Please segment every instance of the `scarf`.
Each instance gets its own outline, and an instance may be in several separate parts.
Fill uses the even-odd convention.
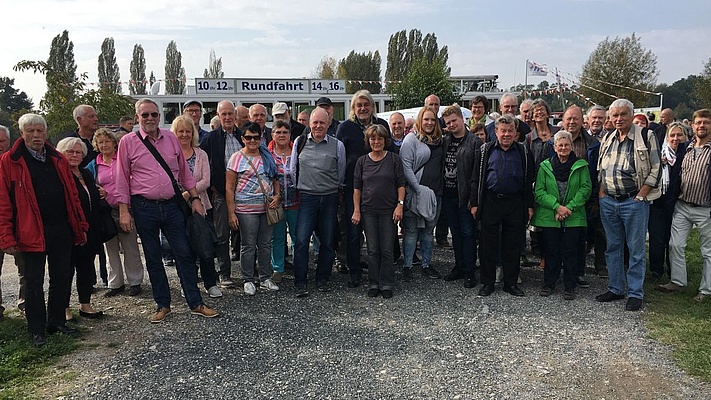
[[[576,155],[571,151],[566,162],[562,163],[555,153],[551,158],[551,164],[553,169],[553,173],[557,181],[563,182],[567,182],[569,178],[571,170],[573,165],[577,159]]]
[[[674,165],[676,161],[676,154],[674,150],[670,147],[667,141],[664,141],[661,152],[662,160],[661,192],[664,195],[667,191],[669,186],[670,178],[670,170]]]

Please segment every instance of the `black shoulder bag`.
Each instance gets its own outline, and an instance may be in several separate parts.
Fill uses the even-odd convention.
[[[135,133],[158,162],[170,178],[175,194],[173,199],[176,203],[183,214],[184,218],[187,219],[192,213],[192,207],[183,199],[182,193],[172,172],[163,158],[147,137],[145,139],[141,137],[140,132],[135,132]]]

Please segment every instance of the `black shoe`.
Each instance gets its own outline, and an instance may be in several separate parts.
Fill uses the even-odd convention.
[[[351,278],[347,284],[347,287],[350,288],[356,288],[360,286],[361,284],[361,279],[359,278]]]
[[[338,272],[342,274],[349,274],[350,272],[348,267],[345,263],[338,259],[335,259],[334,263]]]
[[[566,300],[574,300],[576,296],[573,288],[570,289],[565,289],[563,294],[563,298]]]
[[[551,295],[553,291],[553,289],[551,286],[547,285],[546,285],[542,287],[539,293],[541,297],[547,297]]]
[[[443,240],[438,240],[436,243],[437,246],[443,248],[447,249],[451,249],[453,247],[446,238]]]
[[[491,295],[494,291],[494,285],[483,285],[478,292],[478,295],[481,296],[487,296]]]
[[[309,293],[307,289],[306,285],[297,285],[295,289],[297,299],[298,298],[302,298],[308,296]]]
[[[368,269],[369,267],[368,263],[364,261],[360,261],[359,263],[360,267],[363,271],[363,269]]]
[[[476,286],[476,280],[473,274],[471,274],[465,278],[463,286],[468,289],[473,288]]]
[[[376,288],[372,288],[368,290],[367,295],[369,297],[376,297],[380,294],[380,290]]]
[[[329,292],[332,290],[328,281],[319,281],[321,282],[317,282],[317,289],[318,291],[324,293]]]
[[[48,326],[47,328],[47,332],[51,334],[59,332],[60,333],[70,335],[76,334],[78,333],[77,329],[69,327],[65,325],[58,325],[56,326]]]
[[[125,289],[125,285],[121,285],[120,287],[112,289],[109,289],[104,295],[104,297],[113,297],[118,295],[124,291]]]
[[[580,276],[578,277],[577,278],[576,285],[581,288],[588,288],[592,285],[589,282],[582,278],[584,277]]]
[[[99,319],[104,317],[104,315],[103,311],[99,311],[91,313],[80,310],[79,309],[79,313],[82,317],[90,319]]]
[[[504,286],[503,291],[509,293],[509,294],[514,296],[521,297],[525,296],[524,292],[516,285],[511,285],[513,286]]]
[[[464,272],[460,269],[455,268],[448,274],[444,277],[445,282],[446,281],[454,281],[459,280],[465,278],[465,276]]]
[[[610,291],[608,291],[604,293],[595,297],[595,300],[599,302],[608,302],[625,299],[623,298],[626,296],[616,294]]]
[[[45,345],[46,343],[46,339],[44,335],[40,334],[33,334],[32,336],[32,340],[35,347],[41,347]]]
[[[412,268],[403,268],[403,280],[406,282],[410,282],[412,278]]]
[[[434,267],[430,266],[429,267],[423,268],[422,272],[423,276],[428,277],[432,279],[440,279],[442,276]]]
[[[641,309],[643,303],[643,299],[633,297],[629,297],[626,304],[625,309],[628,311],[637,311]]]
[[[136,296],[142,293],[142,290],[141,285],[132,285],[129,289],[127,294],[130,296]]]
[[[384,299],[388,299],[393,297],[393,291],[389,289],[385,289],[381,291],[381,294]]]

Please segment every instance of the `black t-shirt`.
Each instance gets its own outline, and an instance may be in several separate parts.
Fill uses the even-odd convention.
[[[404,175],[402,162],[399,156],[391,152],[387,152],[384,158],[376,162],[367,154],[360,157],[356,163],[354,173],[354,189],[361,189],[361,213],[367,212],[378,213],[391,213],[397,205],[398,196],[397,189],[406,185],[406,180]]]
[[[457,184],[457,167],[456,163],[457,159],[457,150],[461,142],[464,137],[458,138],[452,137],[452,142],[447,146],[444,163],[444,185],[443,196],[448,197],[458,197]]]
[[[436,144],[427,144],[430,150],[430,158],[424,165],[420,184],[428,187],[434,191],[435,195],[442,196],[443,192],[443,173],[442,168],[443,164],[444,150],[442,143],[440,142]]]

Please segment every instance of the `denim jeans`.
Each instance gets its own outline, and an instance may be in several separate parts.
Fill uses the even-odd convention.
[[[475,227],[474,220],[469,209],[465,206],[460,206],[457,197],[443,197],[441,214],[444,214],[452,236],[452,243],[455,256],[455,263],[454,270],[465,271],[470,273],[474,271],[476,259],[477,244],[475,234]]]
[[[177,204],[171,201],[160,203],[148,201],[140,196],[131,196],[131,206],[137,232],[141,239],[147,270],[152,287],[153,296],[158,307],[171,307],[171,295],[167,277],[161,258],[161,247],[159,235],[159,231],[163,232],[173,251],[175,258],[176,268],[185,297],[189,307],[193,309],[199,306],[203,303],[197,284],[197,269],[187,237],[185,219]]]
[[[296,243],[294,253],[294,273],[296,286],[305,286],[307,282],[309,255],[309,244],[312,233],[318,226],[320,241],[319,252],[317,260],[316,277],[316,282],[324,282],[329,280],[335,256],[333,247],[337,216],[338,204],[338,193],[323,195],[313,195],[301,192],[300,207],[296,227]]]
[[[393,241],[396,237],[397,226],[393,219],[393,212],[379,213],[366,212],[362,214],[362,223],[366,237],[368,259],[369,267],[368,271],[369,285],[370,289],[392,290],[395,282],[395,274],[393,262]]]
[[[299,210],[295,209],[296,210],[285,210],[285,218],[281,221],[273,225],[271,260],[273,271],[283,273],[285,270],[285,250],[287,242],[287,224],[292,244],[291,251],[293,255],[293,249],[296,238],[296,229]]]
[[[671,281],[682,286],[687,286],[687,274],[685,252],[688,237],[693,225],[696,225],[699,233],[700,245],[700,253],[703,259],[703,267],[701,281],[699,288],[699,292],[706,295],[711,295],[711,228],[710,207],[694,207],[680,200],[676,204],[672,222],[671,236],[669,244],[669,249],[671,265]]]
[[[433,232],[439,218],[442,204],[442,198],[437,196],[437,208],[435,218],[431,221],[425,221],[424,227],[418,227],[418,222],[421,218],[408,210],[404,213],[402,222],[403,230],[403,238],[404,268],[412,268],[412,262],[418,240],[420,242],[422,257],[422,267],[425,268],[429,267],[431,262],[434,242]]]
[[[627,293],[627,296],[642,299],[644,295],[643,286],[646,268],[646,252],[645,245],[649,214],[649,203],[631,198],[619,202],[608,196],[600,198],[600,213],[606,236],[607,250],[605,254],[609,277],[608,282],[608,289],[613,293],[620,295]],[[625,282],[624,257],[624,247],[625,239],[630,252],[629,261],[629,267],[626,274],[626,286]]]
[[[272,270],[271,263],[271,252],[272,254],[271,242],[273,234],[273,226],[267,223],[266,214],[244,214],[238,213],[237,216],[239,223],[241,235],[241,245],[240,254],[242,277],[245,282],[255,282],[254,272],[256,265],[259,275],[259,280],[262,282],[271,277]]]

